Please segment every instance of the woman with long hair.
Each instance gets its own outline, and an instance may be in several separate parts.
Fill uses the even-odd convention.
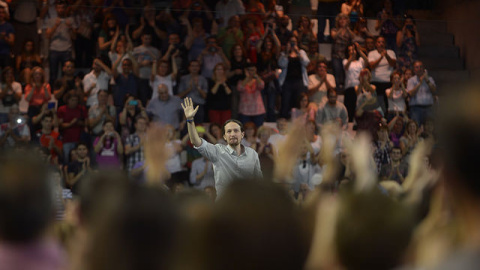
[[[0,85],[0,113],[3,115],[2,120],[6,120],[8,114],[10,109],[13,105],[17,105],[21,98],[22,94],[22,88],[21,84],[15,81],[14,72],[12,67],[7,67],[2,70]],[[3,121],[0,123],[4,123]]]
[[[299,99],[298,106],[294,108],[292,108],[291,117],[293,119],[303,117],[307,120],[315,120],[315,110],[310,105],[309,98],[307,93],[300,93],[300,97]]]
[[[310,61],[305,51],[298,47],[298,39],[296,36],[292,36],[286,46],[286,51],[281,53],[278,62],[279,66],[282,70],[279,78],[279,82],[282,88],[282,98],[281,117],[289,119],[291,110],[295,105],[300,94],[307,91],[308,81],[307,67]]]
[[[239,94],[237,90],[237,85],[239,81],[244,79],[245,75],[244,70],[248,63],[246,56],[245,50],[244,50],[242,45],[240,43],[233,46],[232,48],[230,62],[231,67],[227,74],[228,80],[228,84],[231,85],[232,93],[232,118],[237,119],[238,115]]]
[[[335,28],[331,28],[331,36],[333,40],[331,60],[337,88],[337,90],[343,91],[345,76],[344,68],[342,62],[346,57],[345,53],[348,45],[352,43],[354,36],[353,32],[349,29],[350,20],[348,16],[341,13],[337,15],[335,22]]]
[[[369,132],[372,138],[376,137],[377,130],[379,126],[380,120],[382,117],[381,109],[379,104],[377,100],[376,87],[370,83],[372,77],[370,71],[365,67],[360,73],[359,78],[360,84],[354,88],[357,94],[357,98],[356,113],[355,111],[357,126],[357,130],[364,130]]]
[[[26,85],[29,83],[31,72],[34,67],[39,67],[43,64],[40,55],[36,51],[34,47],[34,42],[30,39],[25,41],[21,54],[17,56],[16,61],[16,70],[20,74],[19,78],[19,82],[24,85]]]
[[[207,94],[206,102],[209,109],[208,113],[209,119],[211,123],[223,124],[229,119],[231,119],[231,97],[232,91],[227,82],[227,72],[225,64],[219,62],[214,68],[212,78],[212,83],[210,83],[210,89]]]
[[[361,70],[368,66],[368,58],[361,49],[358,43],[350,44],[347,48],[347,52],[348,58],[343,60],[343,64],[346,76],[345,77],[345,87],[344,97],[345,95],[344,103],[346,107],[348,112],[349,122],[353,122],[355,114],[355,110],[357,99],[357,95],[354,88],[360,84],[359,77]]]
[[[416,26],[414,18],[410,15],[406,15],[404,25],[401,31],[397,31],[396,41],[398,49],[398,58],[397,62],[398,64],[398,68],[403,71],[408,68],[412,68],[413,64],[418,58],[417,54],[418,46],[420,46],[420,37],[418,32]]]
[[[114,42],[114,38],[117,34],[119,36],[121,35],[121,31],[120,27],[116,18],[113,14],[109,13],[110,14],[106,14],[103,21],[102,28],[99,34],[98,41],[99,50],[101,55],[107,57],[108,57],[108,52],[111,48],[112,43]]]
[[[275,122],[276,120],[275,109],[277,93],[279,89],[279,86],[277,78],[277,71],[278,65],[277,60],[281,50],[281,44],[273,29],[268,26],[263,37],[257,44],[257,66],[258,72],[265,84],[264,90],[262,94],[264,103],[266,107],[266,120],[269,122]]]
[[[307,16],[300,16],[298,23],[297,29],[293,31],[293,34],[298,37],[299,41],[299,47],[304,50],[307,51],[309,50],[309,45],[312,41],[316,41],[318,39],[317,38],[313,31],[313,25],[310,20]]]
[[[48,102],[51,98],[51,87],[49,83],[45,79],[45,74],[44,70],[40,67],[34,67],[32,70],[29,81],[25,88],[25,99],[29,104],[28,111],[28,115],[30,119],[37,115],[41,112],[42,105]]]

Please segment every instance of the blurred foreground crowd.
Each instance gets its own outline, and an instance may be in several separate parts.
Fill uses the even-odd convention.
[[[417,56],[420,39],[413,17],[398,12],[403,1],[386,1],[376,9],[359,0],[339,1],[315,1],[313,16],[289,15],[290,4],[279,1],[237,0],[205,1],[77,1],[0,1],[0,168],[0,263],[6,269],[173,269],[389,269],[397,267],[437,267],[439,262],[460,250],[452,265],[474,265],[480,242],[478,234],[478,189],[473,162],[478,151],[478,95],[467,90],[438,108],[436,83]],[[257,152],[264,178],[235,181],[217,198],[213,164],[199,153],[189,140],[185,115],[181,105],[183,98],[189,98],[198,109],[194,120],[199,137],[213,144],[227,144],[223,123],[230,118],[242,122],[243,144]],[[367,28],[366,13],[377,14],[375,30]],[[319,54],[319,44],[332,44],[329,58]]]

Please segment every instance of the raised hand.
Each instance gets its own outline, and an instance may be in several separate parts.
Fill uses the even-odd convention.
[[[199,108],[198,104],[194,110],[192,99],[188,97],[186,97],[183,104],[181,104],[182,108],[183,108],[186,119],[193,119],[197,112]]]

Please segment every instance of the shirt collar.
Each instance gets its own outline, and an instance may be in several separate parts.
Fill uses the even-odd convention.
[[[228,144],[226,148],[227,150],[227,151],[229,154],[237,156],[236,153],[236,151],[229,145]],[[238,156],[244,155],[246,153],[245,148],[246,147],[242,144],[240,144],[242,149],[242,153]]]

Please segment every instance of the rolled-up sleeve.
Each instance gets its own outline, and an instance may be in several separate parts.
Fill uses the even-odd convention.
[[[219,154],[219,149],[214,145],[201,138],[202,144],[199,146],[198,147],[194,146],[194,148],[198,150],[201,155],[205,157],[212,162],[216,162],[218,158]]]

